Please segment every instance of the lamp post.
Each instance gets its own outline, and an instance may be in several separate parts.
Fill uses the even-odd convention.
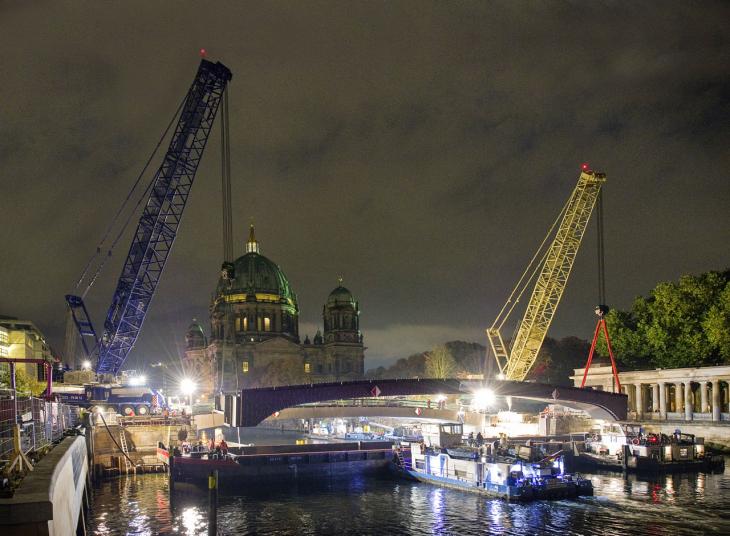
[[[192,379],[188,378],[184,378],[180,383],[180,390],[182,394],[187,396],[189,400],[190,413],[192,416],[192,395],[196,389],[196,383]]]

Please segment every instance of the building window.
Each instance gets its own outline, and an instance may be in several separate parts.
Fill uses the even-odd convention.
[[[271,319],[268,317],[264,317],[264,331],[269,332],[267,331],[271,331]]]
[[[237,332],[241,331],[241,319],[240,317],[236,317],[235,322],[235,329]]]
[[[304,372],[306,373],[310,373],[311,371],[310,367],[310,363],[305,363],[304,366]]]
[[[249,362],[247,361],[243,361],[242,364],[242,369],[243,373],[248,373],[249,369]]]
[[[0,331],[0,344],[6,344],[9,342],[9,338],[8,333],[4,331]]]
[[[243,318],[243,329],[244,331],[248,331],[248,318],[249,317],[245,316]]]
[[[257,317],[257,331],[262,331],[262,321],[261,317]]]

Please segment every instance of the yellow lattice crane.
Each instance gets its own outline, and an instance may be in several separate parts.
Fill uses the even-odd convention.
[[[489,343],[498,365],[501,379],[523,381],[534,364],[566,285],[590,217],[606,178],[604,174],[589,169],[588,165],[584,163],[576,187],[558,215],[491,327],[486,330]],[[535,284],[524,314],[515,331],[508,349],[500,332],[506,321],[534,279]],[[552,236],[552,242],[545,248]]]

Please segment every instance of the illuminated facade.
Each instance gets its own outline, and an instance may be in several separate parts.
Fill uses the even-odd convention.
[[[251,226],[245,254],[231,263],[224,263],[210,306],[210,336],[207,340],[200,325],[191,324],[186,337],[186,368],[203,378],[209,369],[214,378],[205,382],[225,391],[230,391],[249,386],[278,385],[319,381],[361,378],[364,372],[364,347],[359,325],[359,304],[347,289],[340,285],[331,292],[323,309],[324,333],[318,331],[311,341],[307,336],[302,343],[299,334],[299,309],[297,297],[280,267],[260,253],[260,245]]]
[[[39,359],[52,360],[51,352],[43,334],[32,321],[9,317],[0,316],[0,357],[7,357],[19,359]],[[17,365],[18,369],[23,369],[28,377],[40,380],[45,379],[45,368],[41,365],[26,363]]]

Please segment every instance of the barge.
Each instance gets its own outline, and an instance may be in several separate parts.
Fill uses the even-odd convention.
[[[387,473],[393,457],[392,443],[387,441],[375,442],[370,441],[330,444],[284,445],[274,446],[250,446],[230,449],[225,455],[205,452],[194,452],[184,455],[175,451],[170,458],[170,479],[172,485],[185,484],[201,487],[207,486],[209,473],[218,470],[219,486],[222,490],[233,490],[260,484],[285,483],[300,480],[320,480],[348,476],[355,474],[368,474]]]
[[[462,426],[459,422],[439,425],[439,442],[406,443],[397,451],[394,461],[398,473],[408,478],[441,486],[514,501],[573,498],[593,494],[592,481],[564,472],[563,451],[547,454],[538,446],[529,445],[509,446],[505,441],[485,444],[475,447],[462,444]],[[424,432],[424,438],[430,439]]]
[[[575,465],[585,470],[600,470],[642,473],[699,472],[724,471],[724,457],[711,454],[705,450],[703,438],[689,434],[685,434],[678,430],[672,435],[649,433],[645,434],[640,426],[612,423],[602,425],[590,433],[586,439],[584,451],[578,452],[574,460]]]

